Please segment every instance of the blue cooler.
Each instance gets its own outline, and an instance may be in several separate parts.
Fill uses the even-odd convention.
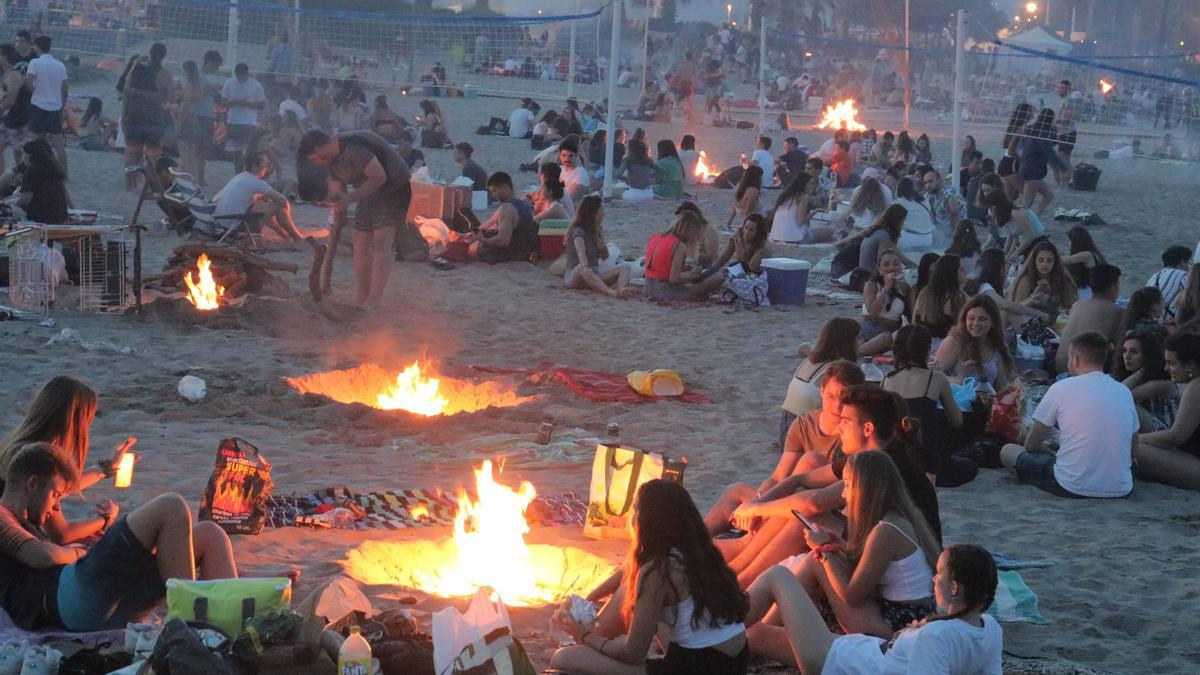
[[[463,89],[463,94],[466,99],[474,99],[478,98],[478,87],[473,84],[467,84]]]
[[[768,298],[771,304],[790,305],[805,305],[806,291],[808,278],[812,265],[807,261],[789,258],[769,258],[762,261],[762,266],[768,278]]]

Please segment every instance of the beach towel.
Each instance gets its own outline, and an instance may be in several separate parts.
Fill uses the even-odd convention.
[[[1011,570],[999,571],[995,598],[988,611],[998,622],[1022,622],[1045,626],[1051,622],[1039,613],[1037,596],[1024,581],[1019,572]]]
[[[538,374],[555,378],[563,382],[574,392],[585,399],[596,402],[649,403],[667,400],[679,401],[685,403],[708,403],[712,401],[705,395],[692,391],[686,391],[679,396],[665,397],[646,396],[638,393],[630,386],[626,375],[590,370],[545,364],[534,370],[492,368],[481,366],[472,366],[478,371],[497,374],[521,374],[527,376]]]
[[[10,617],[4,610],[0,608],[0,644],[15,642],[27,641],[31,644],[39,644],[75,640],[87,645],[93,645],[103,642],[111,642],[115,644],[123,644],[126,628],[78,633],[56,628],[48,628],[39,632],[27,631],[14,624]]]
[[[343,529],[364,530],[379,529],[392,530],[412,528],[453,526],[458,503],[454,495],[440,490],[393,490],[356,494],[343,487],[322,489],[308,495],[298,496],[271,495],[266,506],[266,527],[313,526],[326,527],[311,520],[317,515],[347,500],[363,509],[367,514]],[[532,526],[583,525],[587,502],[577,493],[563,493],[556,495],[538,495],[526,511],[526,520]]]

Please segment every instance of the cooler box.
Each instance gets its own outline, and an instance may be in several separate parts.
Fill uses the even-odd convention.
[[[476,99],[478,96],[478,87],[473,84],[467,84],[463,89],[463,94],[466,99]]]
[[[472,186],[433,185],[412,181],[411,185],[412,195],[407,217],[410,222],[417,216],[434,219],[440,219],[449,226],[454,222],[458,208],[471,205],[472,199]]]
[[[553,261],[563,254],[565,248],[564,239],[567,229],[570,224],[570,220],[546,220],[541,223],[538,231],[539,241],[539,255],[541,260]]]
[[[808,261],[788,258],[769,258],[762,261],[762,266],[768,278],[768,298],[771,304],[786,305],[805,305],[808,276],[812,266]]]

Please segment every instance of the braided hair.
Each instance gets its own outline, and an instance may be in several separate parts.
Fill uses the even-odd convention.
[[[985,612],[993,602],[998,581],[997,569],[992,555],[985,549],[977,545],[957,544],[946,548],[947,566],[951,579],[958,583],[963,597],[963,610],[929,618],[927,622],[955,619],[972,610]]]

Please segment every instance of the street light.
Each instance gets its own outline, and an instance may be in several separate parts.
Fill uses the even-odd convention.
[[[1036,13],[1038,9],[1038,4],[1035,2],[1028,2],[1025,6],[1025,11],[1030,14]]]

